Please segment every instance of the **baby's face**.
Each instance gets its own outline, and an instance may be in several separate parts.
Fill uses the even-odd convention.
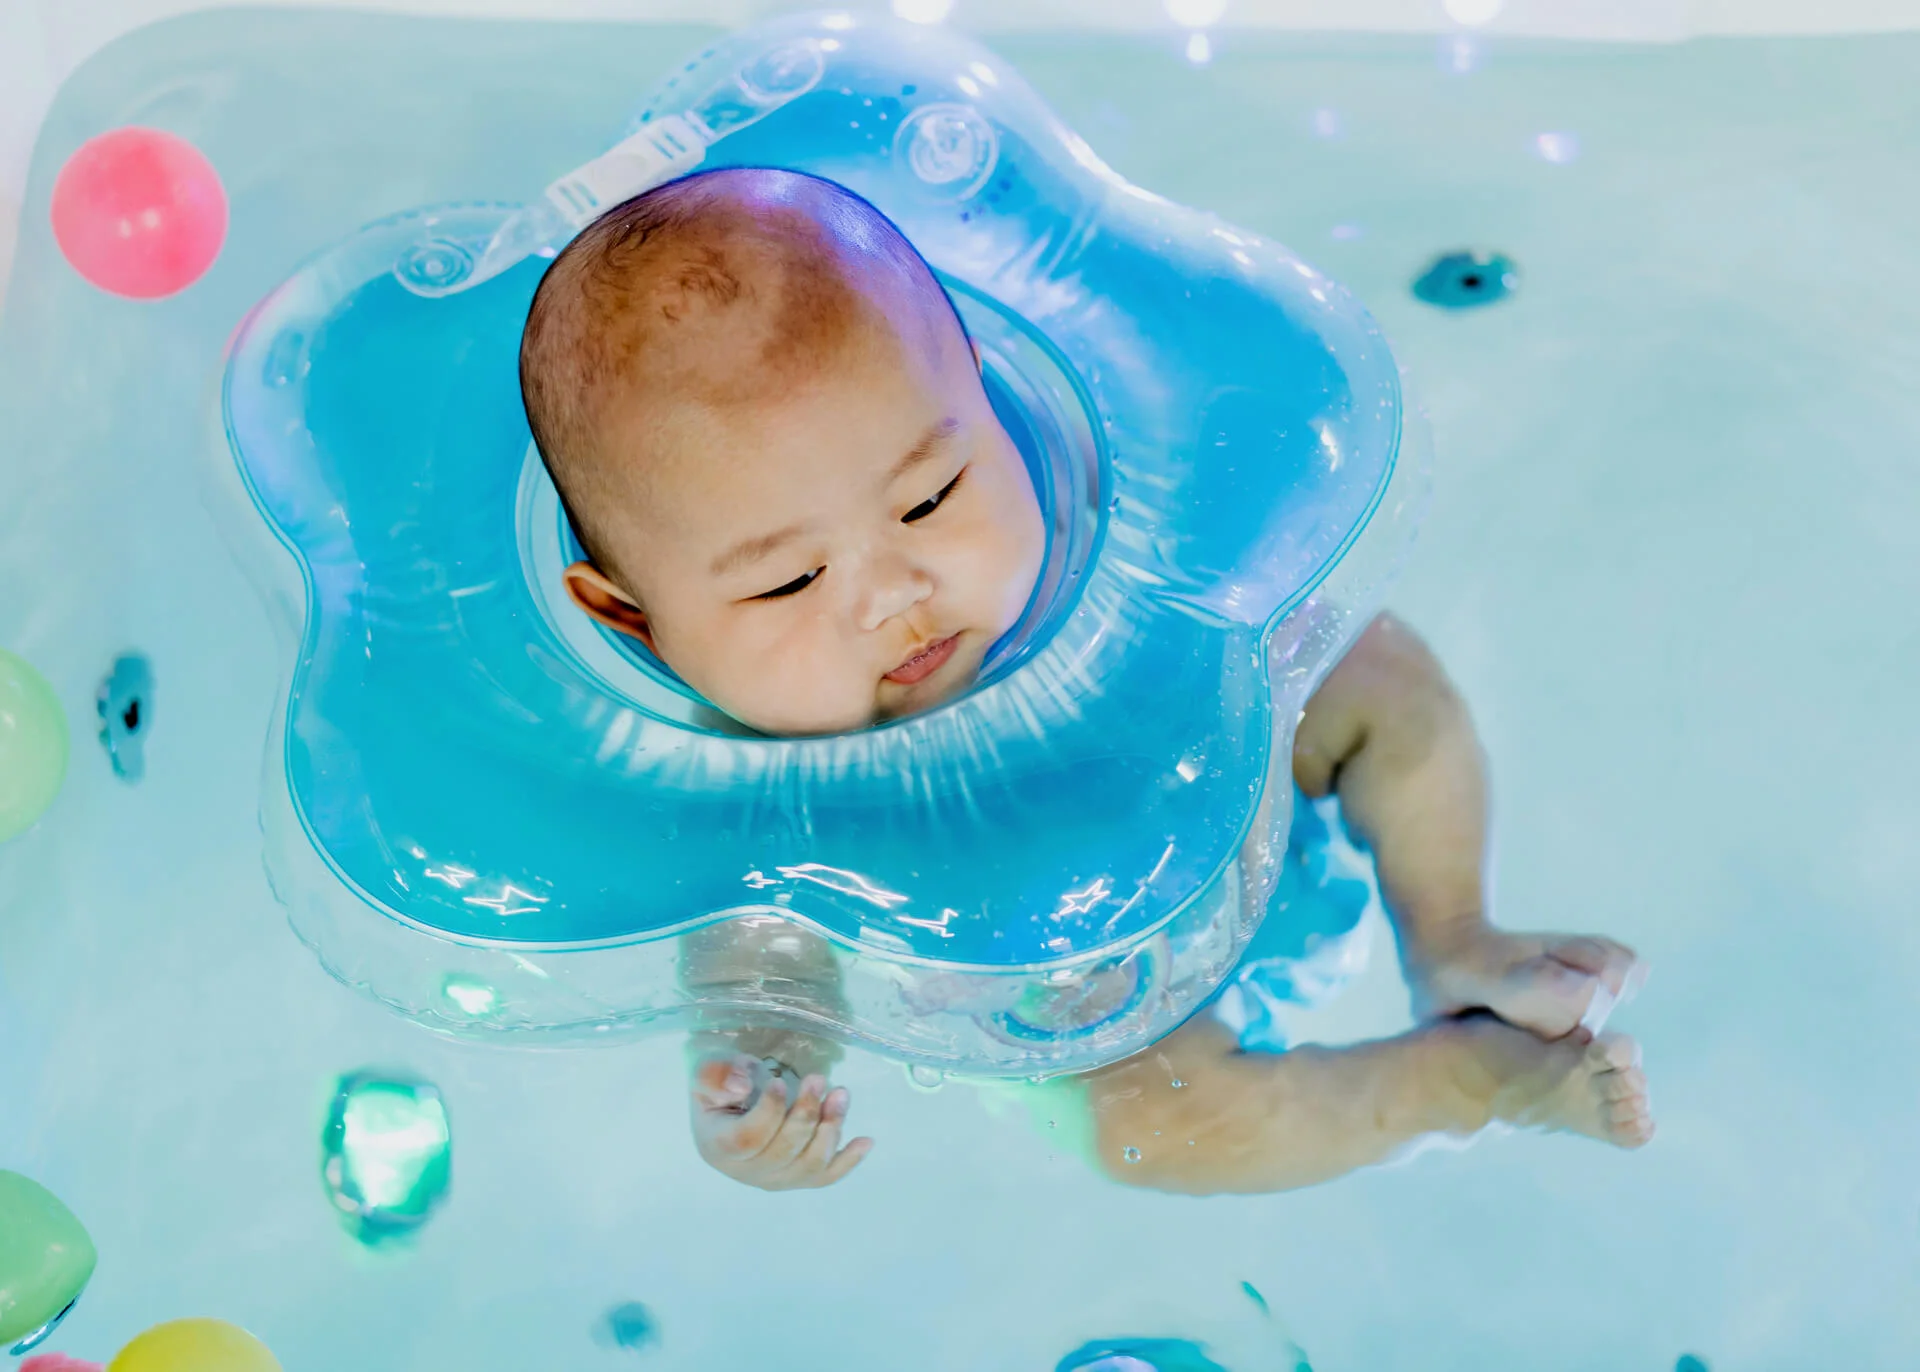
[[[569,587],[589,613],[640,637],[687,682],[732,717],[770,734],[843,732],[929,708],[972,682],[990,646],[1018,621],[1045,555],[1043,522],[1023,460],[986,400],[975,360],[956,329],[941,348],[909,349],[878,328],[855,340],[787,393],[738,407],[613,405],[601,438],[614,458],[645,445],[646,462],[625,464],[631,492],[606,521],[609,561],[619,568],[638,613],[607,603],[590,567],[569,569]]]

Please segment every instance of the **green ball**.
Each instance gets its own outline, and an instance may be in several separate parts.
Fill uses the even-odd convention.
[[[52,803],[64,779],[69,751],[68,728],[60,702],[45,679],[25,660],[0,648],[0,843],[32,827]]]
[[[94,1271],[96,1251],[85,1229],[67,1207],[38,1184],[16,1173],[0,1170],[0,1351],[56,1320],[78,1298]]]

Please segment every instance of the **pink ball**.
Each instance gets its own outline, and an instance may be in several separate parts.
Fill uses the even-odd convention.
[[[203,275],[222,249],[228,223],[228,205],[218,174],[196,147],[175,135],[149,128],[127,127],[94,137],[73,154],[56,178],[50,212],[56,239],[67,260],[90,284],[117,295],[141,299],[160,298],[182,290]]]
[[[69,1357],[63,1354],[51,1353],[28,1357],[19,1367],[18,1372],[103,1372],[101,1365]]]

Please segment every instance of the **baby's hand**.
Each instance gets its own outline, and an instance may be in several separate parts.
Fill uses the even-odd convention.
[[[840,1131],[848,1110],[849,1094],[843,1087],[828,1091],[825,1077],[811,1074],[800,1083],[797,1097],[789,1107],[789,1086],[784,1076],[769,1073],[764,1064],[744,1054],[708,1057],[695,1067],[692,1086],[692,1127],[699,1154],[718,1170],[735,1179],[766,1190],[814,1188],[833,1184],[853,1170],[872,1149],[872,1139],[860,1137],[840,1148]],[[764,1090],[755,1089],[758,1080],[765,1080]]]

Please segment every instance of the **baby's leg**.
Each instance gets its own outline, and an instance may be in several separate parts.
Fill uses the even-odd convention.
[[[1471,1136],[1494,1120],[1582,1134],[1627,1148],[1651,1138],[1652,1124],[1636,1045],[1624,1036],[1606,1035],[1591,1043],[1550,1042],[1486,1016],[1429,1025],[1397,1038],[1335,1049],[1307,1045],[1279,1055],[1240,1052],[1231,1032],[1203,1016],[1140,1055],[1091,1075],[1087,1088],[1101,1164],[1118,1182],[1192,1194],[1277,1191],[1312,1185],[1391,1158],[1427,1135]]]
[[[1347,826],[1373,853],[1386,907],[1393,921],[1419,1014],[1437,1018],[1480,1007],[1549,1039],[1583,1026],[1596,1029],[1614,1003],[1633,989],[1641,972],[1631,949],[1602,937],[1510,933],[1487,922],[1483,874],[1487,827],[1487,788],[1481,751],[1469,712],[1431,652],[1406,626],[1384,614],[1370,626],[1309,701],[1298,727],[1293,758],[1295,778],[1308,796],[1337,791]]]

